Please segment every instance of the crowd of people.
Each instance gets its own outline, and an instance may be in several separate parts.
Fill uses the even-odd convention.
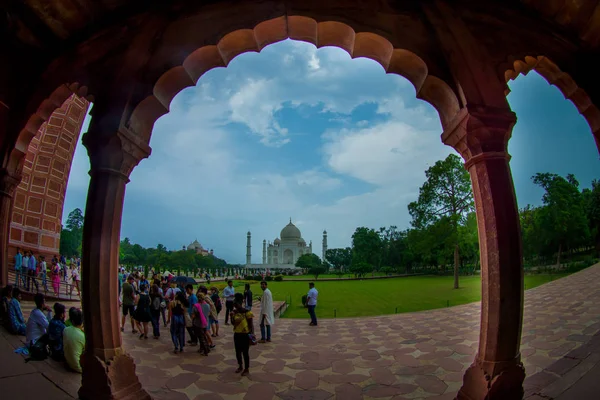
[[[22,251],[19,247],[14,258],[15,278],[14,287],[19,287],[27,291],[31,291],[40,292],[40,284],[45,294],[50,292],[48,285],[48,278],[50,278],[52,292],[56,298],[61,294],[61,282],[65,283],[64,295],[72,296],[74,288],[80,297],[81,266],[81,262],[79,258],[72,258],[68,261],[65,256],[54,255],[48,264],[44,255],[35,256],[32,251]]]
[[[16,335],[25,336],[25,349],[33,356],[40,357],[33,352],[38,348],[42,351],[50,350],[46,355],[57,361],[64,362],[67,367],[76,372],[82,373],[80,359],[85,349],[85,337],[83,329],[83,315],[81,309],[72,306],[68,311],[68,320],[65,305],[56,302],[52,308],[47,305],[44,294],[36,293],[34,297],[35,306],[26,322],[21,307],[21,288],[8,285],[1,289],[0,298],[0,320],[5,329]]]
[[[119,272],[119,300],[122,308],[121,331],[126,332],[128,315],[132,334],[138,334],[141,340],[148,339],[151,325],[153,339],[160,339],[161,321],[164,328],[168,327],[175,354],[183,352],[186,346],[198,346],[197,352],[206,357],[216,346],[216,339],[219,335],[219,319],[223,302],[225,306],[224,325],[233,325],[234,346],[238,365],[237,373],[248,375],[250,366],[249,353],[250,345],[258,343],[269,343],[272,339],[272,328],[275,323],[273,297],[266,281],[260,283],[262,294],[259,298],[260,302],[260,314],[258,319],[261,337],[258,341],[255,336],[254,325],[255,316],[252,311],[254,297],[249,284],[245,284],[243,293],[237,292],[231,278],[221,294],[216,286],[199,285],[196,290],[192,284],[184,284],[171,275],[165,277],[158,275],[152,277],[152,283],[140,272],[126,273],[123,267]],[[311,318],[311,326],[317,326],[315,311],[318,293],[311,281],[308,296],[308,307]]]
[[[119,300],[122,312],[121,332],[125,332],[129,316],[132,334],[139,334],[140,341],[148,339],[151,329],[154,340],[161,337],[161,321],[164,329],[168,327],[175,355],[182,352],[186,346],[197,346],[200,354],[206,357],[216,346],[216,339],[220,335],[219,318],[224,302],[225,308],[225,325],[232,325],[234,346],[238,366],[237,373],[248,376],[250,367],[249,350],[250,346],[257,343],[270,343],[272,339],[272,328],[275,323],[273,297],[266,281],[261,282],[260,310],[258,317],[261,337],[258,341],[255,336],[254,325],[255,316],[252,310],[254,297],[249,284],[245,284],[244,293],[236,292],[233,280],[229,280],[221,295],[217,286],[199,285],[196,290],[192,284],[186,284],[172,276],[154,275],[150,281],[139,271],[127,273],[123,267],[119,269]],[[85,345],[85,336],[83,332],[83,317],[80,309],[73,307],[68,311],[68,320],[65,306],[56,302],[52,309],[46,305],[44,294],[37,292],[34,297],[35,307],[26,322],[21,309],[21,290],[17,283],[14,287],[9,285],[2,289],[0,316],[2,323],[9,332],[26,337],[27,348],[33,349],[37,342],[47,344],[52,358],[65,361],[70,369],[81,373],[80,359]],[[310,326],[317,326],[315,311],[318,293],[311,281],[309,288],[307,306],[311,319]],[[32,256],[28,254],[22,257],[20,266],[30,266]],[[52,270],[59,266],[53,259]],[[53,273],[53,282],[59,273]],[[78,270],[79,264],[71,262]],[[18,282],[23,274],[17,274]],[[34,260],[33,269],[37,266]]]

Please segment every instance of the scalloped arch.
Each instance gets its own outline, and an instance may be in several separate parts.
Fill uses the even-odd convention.
[[[217,44],[204,46],[194,51],[178,66],[172,68],[163,73],[154,85],[153,94],[142,100],[134,109],[129,120],[129,127],[136,133],[149,140],[155,121],[168,112],[172,100],[181,90],[194,85],[203,74],[214,68],[225,67],[238,55],[248,52],[259,52],[266,46],[289,38],[310,43],[319,48],[326,46],[334,46],[345,50],[353,58],[363,57],[371,59],[379,63],[387,73],[398,74],[409,80],[414,87],[418,98],[428,102],[437,110],[444,128],[458,112],[460,108],[456,95],[448,84],[435,76],[429,75],[427,66],[421,58],[412,52],[404,49],[395,49],[388,40],[374,33],[364,32],[356,33],[350,26],[340,22],[331,21],[319,22],[311,18],[300,16],[289,16],[271,19],[260,23],[252,29],[239,29],[224,36]]]
[[[65,83],[59,86],[46,98],[42,100],[35,113],[31,115],[25,124],[24,128],[20,131],[14,147],[6,161],[6,168],[17,173],[19,173],[22,160],[26,154],[29,144],[38,131],[42,124],[47,121],[55,110],[61,107],[66,100],[74,94],[91,102],[95,99],[88,92],[88,87],[76,82],[73,83]]]
[[[553,62],[545,56],[526,56],[522,59],[518,59],[502,66],[503,71],[499,71],[504,74],[505,82],[516,79],[520,74],[527,75],[531,70],[535,70],[538,74],[545,78],[548,83],[555,86],[559,89],[566,99],[570,100],[588,123],[600,153],[600,111],[583,89],[579,87],[569,74],[564,72]],[[508,88],[506,94],[510,91]]]

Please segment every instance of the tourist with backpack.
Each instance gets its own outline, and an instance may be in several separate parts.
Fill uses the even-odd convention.
[[[157,284],[153,284],[150,291],[150,295],[151,303],[150,312],[153,330],[153,335],[154,339],[159,339],[160,335],[160,331],[159,329],[160,325],[161,309],[162,311],[161,304],[163,301],[162,296],[160,293],[160,289]]]
[[[216,317],[208,317],[213,319],[209,321],[211,328],[213,337],[219,337],[219,324],[218,315],[222,309],[222,305],[220,297],[218,288],[214,287],[211,287],[211,293],[210,297],[215,307],[216,311]]]
[[[147,293],[147,289],[145,284],[141,284],[140,289],[140,294],[138,298],[137,306],[134,313],[134,318],[138,324],[138,328],[141,333],[139,337],[141,339],[148,339],[148,323],[152,320],[150,308],[151,308],[151,301],[150,297]]]
[[[206,330],[208,326],[208,322],[205,314],[202,309],[204,302],[204,296],[201,292],[199,298],[198,296],[197,301],[192,307],[192,325],[194,332],[194,336],[196,337],[199,344],[199,348],[198,352],[206,356],[209,354],[210,350],[206,334]]]

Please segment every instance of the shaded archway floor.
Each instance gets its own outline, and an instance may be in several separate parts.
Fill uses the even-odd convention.
[[[183,354],[174,354],[168,328],[161,327],[161,340],[140,340],[138,336],[126,331],[123,336],[125,349],[136,359],[138,377],[146,390],[156,399],[320,399],[337,398],[346,400],[364,398],[425,399],[452,399],[461,385],[463,373],[473,360],[478,344],[480,303],[414,313],[362,318],[321,320],[318,327],[308,327],[308,320],[280,319],[273,326],[273,342],[251,347],[251,373],[249,377],[241,377],[233,372],[237,365],[233,348],[231,327],[224,325],[213,352],[207,357],[200,356],[193,347],[186,347]],[[600,264],[578,273],[527,291],[525,295],[525,311],[521,352],[528,377],[525,383],[526,397],[548,390],[554,390],[557,397],[568,388],[560,385],[562,377],[573,380],[573,374],[584,376],[600,359],[600,308]]]

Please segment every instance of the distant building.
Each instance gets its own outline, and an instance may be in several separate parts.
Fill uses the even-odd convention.
[[[247,233],[246,267],[264,269],[277,269],[286,268],[284,269],[296,268],[295,264],[299,257],[305,254],[312,254],[312,240],[308,243],[303,239],[300,231],[292,222],[291,217],[289,223],[281,231],[279,237],[275,238],[273,242],[263,240],[262,257],[262,264],[252,264],[251,259],[251,232]],[[324,231],[324,243],[327,243],[326,234]]]
[[[198,254],[202,254],[203,256],[210,255],[208,254],[213,255],[213,249],[208,250],[203,248],[203,247],[196,239],[195,241],[191,243],[187,246],[187,250],[196,250],[194,251]]]

